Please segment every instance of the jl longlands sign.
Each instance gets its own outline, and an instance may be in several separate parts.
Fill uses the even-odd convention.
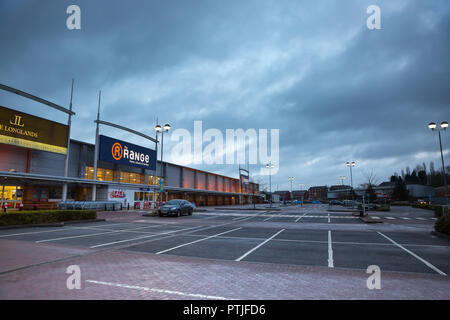
[[[156,151],[116,139],[101,135],[99,137],[99,160],[143,168],[151,170],[156,170]]]
[[[8,144],[28,148],[63,154],[67,154],[67,144],[68,126],[24,113],[15,110],[0,106],[0,143]]]

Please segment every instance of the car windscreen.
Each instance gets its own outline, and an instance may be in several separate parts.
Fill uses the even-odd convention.
[[[167,202],[166,205],[177,205],[181,204],[182,200],[171,200]]]

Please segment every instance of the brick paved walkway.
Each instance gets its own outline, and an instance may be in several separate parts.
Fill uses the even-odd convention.
[[[311,267],[201,259],[115,250],[100,251],[85,255],[89,251],[66,247],[57,247],[54,255],[43,256],[50,246],[38,246],[20,241],[0,240],[0,248],[8,247],[13,252],[21,252],[20,258],[9,266],[14,266],[67,257],[74,254],[83,254],[68,260],[53,262],[11,272],[0,275],[0,299],[207,299],[212,297],[231,299],[450,299],[450,282],[446,276],[388,272],[382,273],[381,290],[367,290],[366,285],[367,276],[363,270],[330,269],[322,267]],[[65,269],[72,264],[79,265],[81,269],[82,290],[67,290]],[[3,250],[0,265],[6,260]],[[35,255],[42,258],[34,260]]]

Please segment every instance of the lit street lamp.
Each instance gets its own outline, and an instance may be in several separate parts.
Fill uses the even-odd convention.
[[[346,166],[350,168],[351,184],[351,190],[352,196],[352,200],[354,200],[353,189],[352,171],[352,167],[354,167],[356,163],[354,162],[356,161],[350,161],[352,162],[347,161],[346,164]]]
[[[264,166],[267,168],[269,168],[269,185],[270,201],[270,207],[272,207],[272,201],[271,184],[271,169],[275,167],[274,166],[272,162],[270,162]]]
[[[155,126],[156,134],[156,141],[158,138],[158,133],[161,133],[161,154],[160,158],[161,158],[160,178],[160,185],[161,183],[161,179],[163,179],[163,183],[164,183],[163,172],[163,141],[165,131],[167,133],[171,128],[172,127],[168,124],[165,124],[163,128],[158,124]],[[159,206],[161,206],[162,197],[162,193],[161,186],[160,187]]]
[[[346,178],[346,176],[340,176],[341,184],[342,185],[344,185],[344,182],[343,182]]]
[[[436,128],[438,132],[440,149],[442,166],[443,178],[444,185],[445,187],[445,191],[446,195],[445,196],[446,200],[446,204],[449,205],[448,196],[448,189],[447,185],[445,168],[443,155],[442,148],[441,135],[440,133],[441,129],[445,131],[448,127],[448,122],[444,121],[440,123],[440,127],[441,128],[437,127],[436,123],[432,122],[428,124],[429,130],[430,128],[433,132]]]

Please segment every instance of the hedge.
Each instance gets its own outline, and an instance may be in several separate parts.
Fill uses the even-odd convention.
[[[437,206],[433,204],[426,204],[414,203],[413,202],[412,207],[417,208],[419,208],[431,210],[435,210]]]
[[[445,213],[448,214],[449,212],[449,208],[448,206],[444,206],[436,205],[434,210],[436,218],[437,216],[438,218],[442,216],[444,212]],[[444,211],[443,209],[444,207]]]
[[[393,201],[389,204],[392,206],[408,206],[410,205],[409,201]]]
[[[0,213],[0,226],[16,225],[31,224],[40,224],[60,222],[77,220],[96,219],[97,217],[96,211],[92,210],[43,210],[37,211],[19,211],[14,212]]]
[[[435,224],[435,231],[440,232],[445,234],[450,235],[450,215],[447,213],[446,213],[437,220]]]

